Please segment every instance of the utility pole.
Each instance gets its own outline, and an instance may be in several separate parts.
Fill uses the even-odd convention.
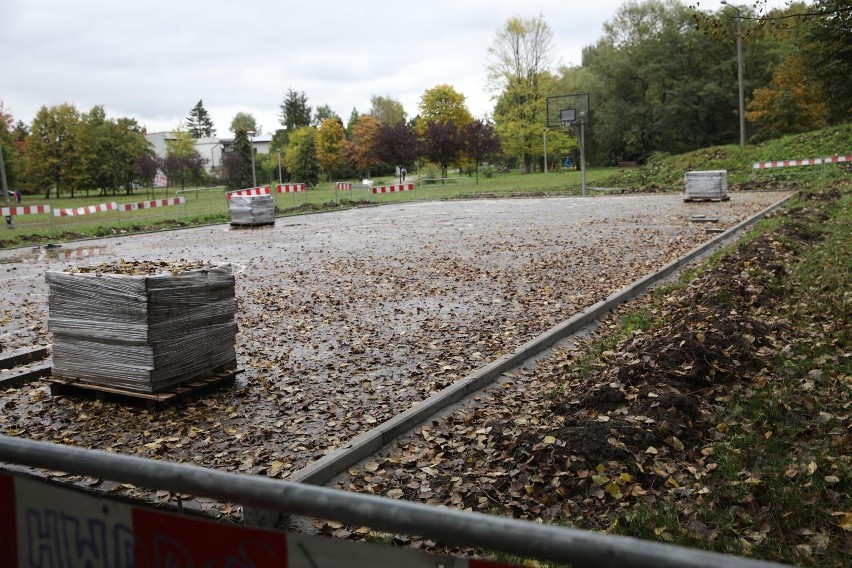
[[[744,148],[746,144],[745,117],[744,88],[744,70],[743,49],[742,40],[743,36],[742,31],[742,16],[739,7],[732,5],[725,0],[721,0],[721,4],[732,7],[736,12],[737,54],[738,80],[739,128],[740,132],[740,146]]]
[[[10,207],[9,193],[5,171],[4,159],[2,146],[0,146],[0,188],[2,188],[5,200],[5,204],[7,208]],[[7,225],[9,229],[13,228],[13,215],[7,215],[6,218]]]

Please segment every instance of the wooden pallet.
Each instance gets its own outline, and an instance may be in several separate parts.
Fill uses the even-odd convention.
[[[205,391],[232,384],[236,378],[244,370],[238,369],[231,370],[221,370],[207,377],[189,380],[159,392],[153,393],[140,392],[88,383],[73,379],[54,378],[50,379],[50,392],[51,396],[64,395],[78,395],[88,394],[93,395],[99,400],[108,400],[143,403],[149,409],[168,404]]]
[[[684,202],[725,202],[730,200],[730,196],[726,196],[719,198],[706,198],[688,197],[684,198]]]

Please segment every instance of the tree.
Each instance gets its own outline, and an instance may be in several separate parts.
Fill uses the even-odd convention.
[[[328,105],[319,105],[317,108],[312,121],[312,126],[319,128],[326,119],[334,119],[340,122],[341,126],[343,125],[342,120]]]
[[[440,166],[442,178],[446,178],[449,165],[458,159],[464,147],[464,143],[460,129],[455,122],[432,122],[426,123],[423,139],[423,150],[426,157]]]
[[[852,75],[852,1],[848,0],[816,0],[807,16],[804,51],[804,57],[810,62],[809,71],[820,83],[828,105],[829,115],[832,123],[841,123],[849,120],[852,115],[852,83],[849,79]]]
[[[403,123],[407,120],[407,115],[401,102],[389,96],[385,97],[381,96],[371,96],[371,108],[369,114],[380,120],[383,124],[392,125]]]
[[[355,126],[360,118],[360,114],[354,106],[353,108],[348,121],[345,128],[346,132],[347,138],[351,138],[354,126]]]
[[[232,144],[223,155],[223,166],[225,173],[226,186],[230,189],[237,189],[251,187],[253,182],[251,160],[252,146],[246,131],[242,130],[237,130]]]
[[[344,149],[346,143],[345,132],[339,118],[326,118],[318,129],[316,140],[317,158],[321,168],[325,175],[329,182],[335,174],[342,169],[345,162],[344,157]]]
[[[427,123],[454,123],[458,129],[471,122],[473,118],[465,103],[465,96],[455,90],[451,85],[441,84],[424,92],[419,103],[420,116],[417,127],[419,134],[424,135]]]
[[[215,130],[211,119],[207,110],[204,107],[201,98],[196,105],[191,110],[186,120],[187,131],[194,138],[211,137],[215,135]]]
[[[420,142],[417,133],[412,126],[403,122],[399,122],[392,125],[382,123],[376,135],[375,142],[375,154],[382,161],[401,170],[403,168],[411,168],[421,153]]]
[[[179,127],[175,132],[175,139],[167,141],[165,158],[166,172],[170,182],[176,177],[180,181],[181,189],[185,189],[187,179],[195,182],[199,180],[205,161],[195,148],[194,141],[190,134]]]
[[[291,133],[286,152],[283,158],[294,178],[311,186],[315,186],[319,179],[320,169],[320,163],[317,158],[316,128],[308,126],[302,126]]]
[[[499,116],[495,110],[495,119],[499,126],[502,121],[511,121],[511,128],[502,126],[501,133],[511,130],[515,137],[515,146],[521,151],[526,173],[532,172],[534,139],[540,136],[542,124],[539,114],[546,94],[542,89],[542,78],[549,69],[553,35],[543,16],[538,17],[526,20],[518,17],[510,18],[502,29],[497,31],[493,45],[489,50],[490,62],[488,66],[489,86],[495,91],[502,91],[501,97],[503,109]]]
[[[79,113],[73,105],[65,103],[54,107],[41,106],[33,121],[29,147],[29,165],[28,178],[33,185],[45,187],[45,198],[50,199],[50,190],[54,188],[57,199],[67,182],[73,193],[73,187],[70,183],[73,177],[77,126],[79,119]]]
[[[150,148],[142,154],[138,156],[134,162],[133,172],[135,177],[141,185],[147,188],[152,188],[154,185],[154,181],[158,171],[161,169],[161,163],[154,153]]]
[[[236,135],[240,132],[245,134],[252,132],[256,135],[261,134],[261,129],[253,115],[245,112],[238,112],[232,120],[230,127],[230,131]]]
[[[819,85],[806,79],[806,66],[800,58],[792,56],[784,64],[776,69],[772,82],[768,87],[757,89],[748,104],[747,119],[758,126],[757,140],[763,140],[790,134],[805,132],[827,126],[828,106],[823,100]]]
[[[19,148],[15,145],[16,140],[15,129],[13,126],[14,118],[11,113],[4,106],[2,100],[0,100],[0,151],[2,151],[2,157],[4,164],[4,171],[9,189],[17,186],[17,172],[20,159]],[[1,194],[0,199],[5,198]]]
[[[279,116],[281,124],[289,135],[299,128],[305,126],[311,126],[311,107],[307,104],[308,98],[304,91],[300,92],[296,92],[292,88],[288,88],[285,98],[280,106],[281,112]]]
[[[501,146],[499,138],[497,137],[492,124],[481,120],[477,120],[464,126],[462,130],[463,151],[474,163],[476,171],[476,182],[478,186],[478,180],[479,167],[482,162],[498,154]]]
[[[347,161],[356,171],[364,173],[369,177],[371,169],[381,165],[382,161],[376,154],[376,138],[381,125],[378,119],[369,115],[362,115],[352,127],[351,137],[345,151]]]

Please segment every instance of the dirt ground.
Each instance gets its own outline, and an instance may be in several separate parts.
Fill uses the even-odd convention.
[[[680,194],[412,203],[279,219],[275,226],[238,230],[217,226],[64,244],[58,247],[0,251],[0,293],[3,325],[0,341],[5,350],[48,341],[45,271],[115,260],[209,261],[233,263],[237,273],[238,362],[244,373],[235,386],[153,412],[130,404],[50,396],[44,381],[0,392],[0,433],[282,478],[542,332],[711,238],[706,226],[729,227],[787,196],[783,192],[734,193],[729,203],[684,203]],[[607,388],[586,393],[584,398],[614,395]],[[691,222],[696,213],[719,222]],[[582,412],[582,400],[565,412]]]

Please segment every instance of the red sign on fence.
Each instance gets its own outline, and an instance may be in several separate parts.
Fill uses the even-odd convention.
[[[284,532],[263,530],[176,515],[91,495],[24,477],[13,477],[0,472],[0,566],[12,568],[85,566],[89,568],[203,568],[236,567],[269,568],[308,568],[320,566],[340,566],[367,568],[398,566],[417,568],[433,568],[438,564],[451,568],[507,568],[507,565],[463,558],[441,557],[415,550]]]

